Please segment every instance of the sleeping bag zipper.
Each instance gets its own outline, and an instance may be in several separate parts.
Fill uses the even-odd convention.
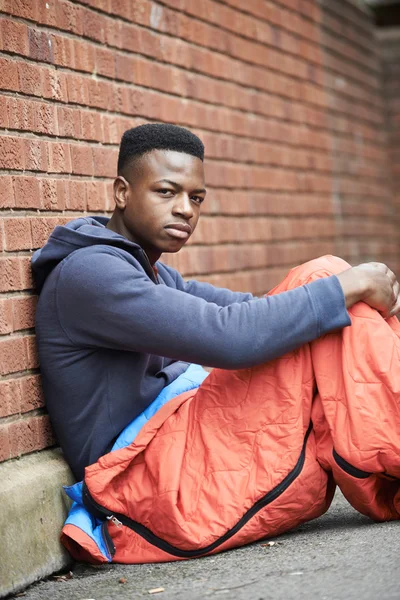
[[[362,470],[355,467],[348,462],[342,457],[333,449],[332,451],[333,457],[338,466],[344,471],[350,475],[356,478],[363,479],[370,477],[373,473]]]
[[[109,554],[109,559],[112,560],[112,559],[115,554],[116,549],[108,529],[107,525],[107,521],[104,521],[101,526],[101,529],[103,537],[107,551]]]
[[[148,542],[167,553],[180,558],[193,558],[202,556],[214,550],[233,536],[258,512],[285,492],[302,471],[305,462],[306,444],[312,429],[312,422],[310,425],[305,436],[301,453],[295,466],[279,484],[256,502],[241,518],[235,525],[217,540],[205,547],[197,550],[183,550],[172,545],[155,534],[145,526],[138,522],[120,513],[113,512],[103,507],[92,498],[85,482],[83,482],[82,495],[84,504],[89,512],[94,516],[103,519],[105,517],[119,526],[124,525],[128,527],[134,531]]]

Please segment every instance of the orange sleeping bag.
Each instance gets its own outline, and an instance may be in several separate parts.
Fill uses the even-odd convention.
[[[164,561],[196,557],[243,545],[268,536],[276,535],[324,513],[330,504],[337,483],[354,508],[376,520],[399,519],[400,508],[400,325],[396,317],[385,321],[377,312],[362,302],[349,310],[353,326],[324,336],[282,357],[261,366],[236,371],[214,370],[198,388],[180,395],[166,403],[142,429],[132,444],[108,454],[86,469],[83,495],[86,506],[94,516],[104,520],[103,530],[114,561],[124,563]],[[296,268],[271,293],[278,293],[346,269],[350,265],[335,257],[323,257]],[[68,524],[63,529],[62,540],[75,558],[97,562],[104,560],[91,539],[74,525]]]

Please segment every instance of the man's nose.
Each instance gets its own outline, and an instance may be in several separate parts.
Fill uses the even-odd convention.
[[[193,208],[192,203],[188,194],[186,193],[180,193],[175,197],[175,201],[173,207],[172,213],[175,215],[179,215],[183,216],[188,221],[193,215]]]

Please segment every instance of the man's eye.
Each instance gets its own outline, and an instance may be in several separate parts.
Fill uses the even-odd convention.
[[[173,191],[169,189],[162,189],[158,190],[158,193],[162,195],[174,194],[173,193]]]
[[[201,204],[204,200],[204,198],[200,196],[192,196],[192,200],[199,204]]]

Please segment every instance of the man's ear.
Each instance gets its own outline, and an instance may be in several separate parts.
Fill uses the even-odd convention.
[[[114,198],[116,205],[116,207],[123,211],[126,208],[128,191],[128,187],[129,185],[126,179],[122,176],[118,176],[114,181],[113,188],[114,194]]]

